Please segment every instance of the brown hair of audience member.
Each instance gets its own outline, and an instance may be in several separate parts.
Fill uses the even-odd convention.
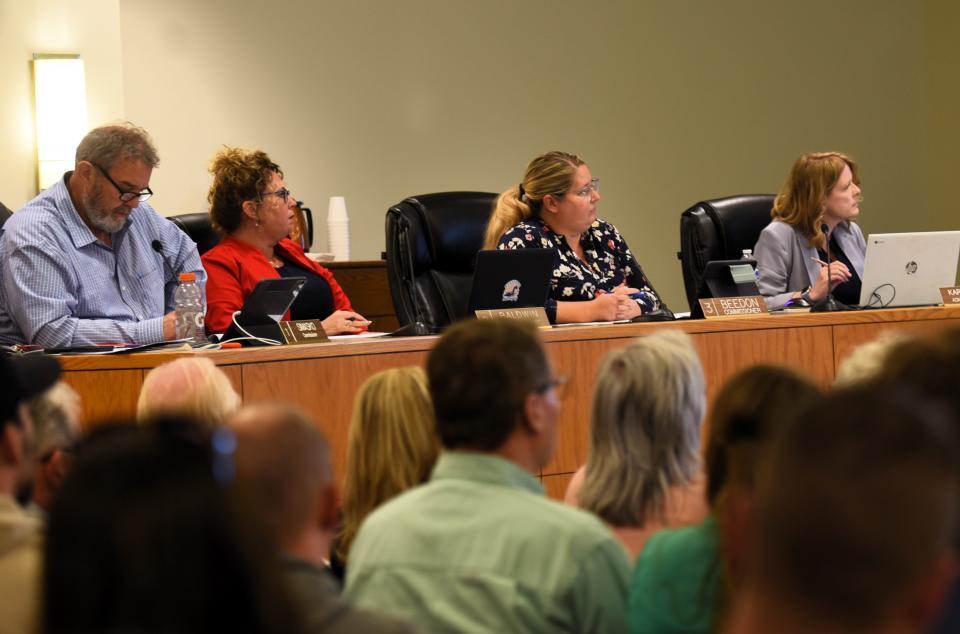
[[[754,488],[756,465],[773,430],[782,423],[793,409],[822,396],[822,390],[806,377],[784,366],[756,365],[738,372],[719,391],[714,401],[708,425],[708,438],[705,458],[707,471],[707,499],[715,510],[725,490],[730,486],[750,490]]]
[[[276,553],[268,549],[259,526],[259,516],[252,511],[233,477],[233,437],[228,430],[209,428],[188,419],[160,419],[145,427],[126,421],[98,426],[79,443],[73,465],[49,513],[45,542],[42,610],[45,632],[137,631],[142,632],[235,631],[264,632],[298,631],[297,615],[276,570]]]
[[[208,193],[209,213],[212,226],[220,233],[231,234],[239,228],[243,214],[242,206],[245,201],[258,200],[268,185],[274,172],[283,178],[283,172],[264,151],[225,147],[212,158],[209,170],[214,178]]]
[[[427,363],[428,381],[437,421],[438,436],[444,448],[491,452],[501,447],[518,426],[527,424],[523,411],[527,396],[534,393],[545,393],[553,384],[550,366],[535,325],[507,320],[470,320],[457,323],[447,330],[430,353]]]
[[[424,370],[418,367],[388,369],[371,376],[360,388],[355,399],[348,440],[346,475],[343,500],[343,527],[337,538],[337,555],[346,562],[350,548],[363,521],[375,508],[402,492],[426,481],[440,452],[432,403]]]
[[[891,631],[918,632],[934,617],[953,570],[952,540],[958,529],[960,492],[957,458],[960,453],[957,430],[941,410],[934,410],[912,393],[886,385],[836,391],[816,406],[802,411],[776,435],[762,464],[755,505],[754,560],[747,583],[767,611],[782,608],[776,622],[793,622],[795,631],[840,631],[880,631],[882,626],[898,626]]]
[[[329,447],[322,433],[302,411],[289,405],[274,403],[259,403],[243,409],[230,420],[238,439],[237,461],[239,470],[256,496],[255,500],[258,507],[264,510],[265,522],[278,547],[286,552],[307,530],[312,530],[318,517],[322,516],[331,533],[336,524],[338,501],[334,486]],[[326,512],[318,512],[318,504],[323,504]]]
[[[160,416],[174,415],[191,416],[209,424],[217,424],[240,407],[241,401],[227,375],[208,358],[190,356],[160,365],[150,371],[144,379],[137,405],[137,420],[142,423]]]
[[[649,519],[662,519],[667,496],[671,487],[688,484],[699,468],[700,429],[705,407],[705,381],[699,356],[689,336],[678,331],[662,331],[633,341],[626,347],[608,353],[600,365],[594,388],[590,426],[590,445],[584,483],[579,495],[579,505],[614,526],[643,526]]]
[[[76,162],[85,161],[95,164],[108,172],[119,160],[130,159],[139,161],[151,168],[156,168],[159,164],[159,156],[148,133],[143,129],[129,122],[96,127],[86,134],[77,146],[75,157]]]
[[[936,399],[949,408],[954,419],[960,422],[960,327],[955,326],[921,337],[908,339],[898,344],[889,352],[884,366],[877,376],[878,380],[891,383],[895,385],[904,384],[911,386],[926,397]]]
[[[824,235],[821,230],[824,200],[839,180],[844,168],[849,166],[853,176],[853,182],[859,186],[858,165],[848,156],[838,152],[804,153],[794,163],[787,179],[776,198],[771,213],[772,217],[799,228],[808,239],[811,246],[823,247]]]
[[[756,365],[740,371],[723,385],[714,400],[708,423],[706,455],[707,499],[719,528],[721,543],[717,566],[708,580],[719,579],[720,584],[712,607],[715,625],[722,621],[743,569],[752,526],[749,510],[754,495],[759,460],[769,448],[770,438],[796,408],[819,400],[822,396],[822,390],[806,377],[784,366]]]
[[[551,151],[532,160],[527,167],[521,183],[524,191],[521,197],[520,186],[513,186],[498,196],[485,232],[484,249],[495,249],[500,238],[505,232],[522,221],[539,215],[545,196],[561,197],[571,188],[577,167],[583,165],[584,161],[576,155],[558,151]]]

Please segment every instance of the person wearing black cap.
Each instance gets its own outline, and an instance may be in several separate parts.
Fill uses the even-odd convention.
[[[60,375],[60,364],[51,357],[32,355],[21,358],[0,357],[0,385],[4,386],[0,394],[0,610],[5,631],[35,631],[38,612],[39,583],[41,568],[42,538],[39,521],[25,512],[16,502],[14,496],[17,488],[29,474],[32,464],[31,456],[32,422],[27,412],[27,402],[56,383]]]

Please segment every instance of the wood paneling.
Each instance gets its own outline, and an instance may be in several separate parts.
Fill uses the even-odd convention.
[[[424,364],[426,352],[410,352],[379,355],[288,361],[244,365],[243,370],[244,402],[248,403],[271,400],[285,401],[300,407],[309,413],[326,435],[332,448],[334,468],[338,478],[342,479],[345,469],[347,438],[354,397],[360,385],[371,375],[387,368]]]
[[[354,309],[358,312],[374,322],[371,326],[371,330],[390,332],[399,327],[392,300],[386,270],[386,263],[382,260],[330,262],[322,264],[332,271],[337,281],[349,298]]]
[[[64,372],[63,379],[81,395],[84,426],[88,427],[109,420],[125,419],[133,420],[136,414],[136,406],[143,379],[143,370],[137,369],[127,370],[71,371]]]
[[[833,328],[835,370],[840,364],[857,346],[877,338],[883,332],[894,331],[918,335],[942,329],[950,326],[957,327],[960,322],[954,319],[894,322],[885,322],[862,324],[839,325]],[[960,309],[954,309],[960,313]]]
[[[562,502],[568,485],[573,477],[573,473],[558,474],[543,476],[541,480],[548,497],[555,500]]]
[[[916,331],[960,323],[960,309],[926,308],[726,319],[558,328],[542,332],[556,372],[570,376],[569,394],[563,403],[556,453],[541,475],[552,492],[566,487],[563,475],[574,472],[586,460],[590,402],[596,369],[603,354],[636,338],[666,328],[684,330],[692,335],[703,360],[710,398],[734,372],[758,362],[783,363],[804,371],[824,385],[833,380],[835,363],[857,344],[874,337],[885,328]],[[438,337],[339,340],[330,343],[204,352],[163,352],[126,355],[61,357],[69,381],[82,394],[90,420],[133,414],[143,371],[184,354],[204,354],[223,367],[248,403],[263,400],[291,401],[306,410],[330,438],[337,474],[343,474],[347,434],[354,395],[361,382],[378,370],[405,365],[422,365]]]

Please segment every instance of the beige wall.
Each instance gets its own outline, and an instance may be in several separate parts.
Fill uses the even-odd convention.
[[[86,51],[92,123],[124,115],[153,132],[163,160],[152,181],[157,209],[169,214],[205,209],[208,159],[222,143],[261,147],[286,169],[288,185],[323,217],[328,196],[345,195],[351,216],[354,258],[375,258],[383,248],[383,214],[389,205],[410,194],[455,189],[501,190],[518,181],[529,158],[557,147],[582,154],[603,182],[601,214],[619,226],[653,280],[674,307],[685,307],[677,252],[679,212],[699,199],[733,193],[775,191],[798,152],[839,148],[861,160],[865,197],[862,224],[866,231],[959,228],[949,189],[958,165],[957,8],[946,0],[906,3],[899,0],[847,1],[623,2],[414,0],[277,0],[269,4],[223,0],[119,0],[121,46],[111,25],[118,2],[17,2],[0,0],[0,69],[26,68],[32,43],[11,44],[9,17],[28,24],[42,8],[66,17],[58,21],[82,39],[96,33],[98,50],[123,51],[120,60]],[[32,171],[5,153],[0,195],[22,203],[32,183]],[[24,118],[22,109],[0,117],[6,127]],[[114,77],[122,65],[122,81],[93,83],[93,76]],[[27,91],[28,75],[10,80]]]
[[[30,61],[34,53],[79,53],[85,60],[88,117],[92,125],[121,118],[123,114],[123,93],[121,69],[119,9],[118,0],[0,0],[0,85],[2,89],[0,105],[0,200],[14,210],[36,195],[35,145]]]

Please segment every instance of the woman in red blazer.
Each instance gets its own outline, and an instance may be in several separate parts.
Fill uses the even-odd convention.
[[[232,317],[259,281],[265,278],[306,277],[308,281],[286,315],[286,319],[320,319],[327,335],[363,332],[369,322],[353,310],[347,297],[329,270],[307,258],[299,245],[288,238],[296,202],[283,182],[283,171],[263,152],[226,147],[214,157],[210,169],[214,177],[208,196],[211,224],[225,236],[220,243],[201,257],[208,276],[206,291],[208,309],[205,323],[209,333],[222,333],[231,325]]]

